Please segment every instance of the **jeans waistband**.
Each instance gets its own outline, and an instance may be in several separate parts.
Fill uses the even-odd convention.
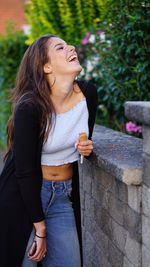
[[[59,187],[60,188],[67,188],[68,186],[72,186],[72,179],[67,180],[65,181],[61,181],[57,180],[59,181],[53,180],[44,180],[43,178],[42,185],[43,186],[49,189],[54,189]]]

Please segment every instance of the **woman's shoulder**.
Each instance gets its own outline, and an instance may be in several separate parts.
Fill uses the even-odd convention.
[[[82,88],[87,89],[91,87],[94,87],[96,90],[96,87],[94,83],[92,81],[88,80],[77,80],[77,82],[80,87],[80,88],[84,89]]]
[[[36,117],[36,119],[39,115],[39,111],[38,104],[36,102],[34,97],[30,94],[25,94],[27,95],[22,96],[18,101],[16,104],[15,109],[15,116],[17,116],[17,115],[22,113],[23,114],[29,117],[30,115],[30,119],[32,117]]]

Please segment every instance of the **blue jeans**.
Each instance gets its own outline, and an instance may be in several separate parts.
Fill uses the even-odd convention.
[[[72,206],[72,202],[70,201],[70,197],[72,189],[72,181],[71,179],[67,181],[51,181],[43,180],[41,192],[41,196],[43,208],[45,215],[46,230],[47,240],[47,251],[46,255],[43,259],[42,264],[43,267],[81,267],[79,243],[77,233],[75,221],[74,212]],[[32,261],[29,262],[31,263],[30,267],[35,267],[35,265],[32,265]]]

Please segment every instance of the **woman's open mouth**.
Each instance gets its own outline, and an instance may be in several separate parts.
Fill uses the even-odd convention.
[[[78,59],[76,55],[73,55],[69,57],[68,61],[69,63],[74,62],[78,62]]]

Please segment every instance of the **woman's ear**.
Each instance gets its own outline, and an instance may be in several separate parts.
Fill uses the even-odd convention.
[[[52,73],[52,69],[50,64],[48,63],[47,62],[44,66],[44,73],[48,74],[51,73]]]

